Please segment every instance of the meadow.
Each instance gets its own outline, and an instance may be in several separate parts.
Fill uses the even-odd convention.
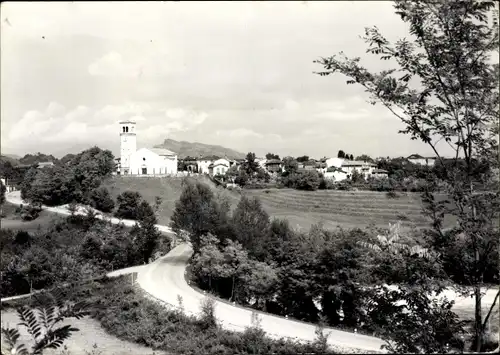
[[[329,229],[338,227],[349,228],[358,227],[362,228],[370,226],[385,227],[400,220],[404,226],[420,228],[428,226],[429,222],[422,212],[422,205],[419,193],[405,192],[398,192],[395,197],[389,197],[386,192],[366,191],[345,191],[331,190],[303,191],[291,189],[262,189],[235,191],[218,188],[208,179],[204,177],[190,177],[189,179],[202,181],[211,187],[214,192],[221,194],[229,199],[232,209],[237,205],[242,193],[252,197],[258,197],[271,217],[286,218],[295,229],[308,230],[312,224],[322,223],[324,227]],[[127,190],[138,191],[149,203],[154,204],[155,196],[162,197],[162,202],[158,212],[160,224],[169,224],[174,209],[176,200],[181,196],[183,178],[159,178],[114,177],[104,182],[114,199],[119,194]],[[447,220],[444,225],[449,226],[453,221]]]

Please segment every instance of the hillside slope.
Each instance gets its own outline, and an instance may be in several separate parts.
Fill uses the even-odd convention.
[[[175,203],[180,197],[183,187],[183,177],[133,177],[115,176],[103,182],[103,185],[108,189],[115,200],[118,195],[125,191],[136,191],[140,193],[142,197],[152,205],[154,205],[156,195],[162,199],[162,204],[160,205],[158,223],[165,225],[169,225],[171,217],[175,208]],[[197,180],[207,184],[217,195],[219,193],[228,198],[232,206],[236,205],[238,201],[237,196],[221,188],[217,188],[207,177],[189,177],[188,179],[192,181]]]
[[[179,158],[184,158],[187,156],[194,157],[215,155],[221,157],[227,156],[227,158],[232,159],[241,159],[245,157],[245,154],[229,148],[224,147],[217,145],[210,145],[201,143],[193,142],[181,141],[177,141],[170,139],[165,139],[163,143],[155,146],[155,148],[164,148],[172,151],[177,153]]]
[[[422,214],[422,206],[419,195],[415,193],[399,194],[397,198],[388,198],[386,193],[363,191],[352,192],[329,190],[322,190],[311,192],[288,189],[245,190],[241,192],[225,190],[217,187],[208,179],[204,177],[189,177],[206,183],[216,193],[220,194],[229,199],[231,210],[235,208],[242,193],[250,197],[255,196],[259,198],[264,208],[271,217],[285,218],[289,221],[291,226],[297,229],[307,230],[314,224],[323,223],[324,227],[330,229],[340,226],[346,228],[362,228],[372,225],[380,227],[387,227],[388,223],[394,223],[401,219],[404,227],[428,227],[429,220]],[[114,197],[126,190],[137,191],[150,203],[154,204],[155,196],[161,197],[163,201],[159,213],[159,223],[168,225],[177,201],[182,191],[182,178],[114,177],[104,183]],[[448,226],[454,221],[446,220],[444,225]]]

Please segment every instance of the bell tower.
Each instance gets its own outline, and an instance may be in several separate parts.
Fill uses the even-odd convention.
[[[130,121],[119,121],[120,129],[120,138],[121,142],[120,147],[120,174],[124,174],[126,175],[131,173],[130,168],[130,156],[136,152],[137,146],[136,132],[135,131],[136,122]]]

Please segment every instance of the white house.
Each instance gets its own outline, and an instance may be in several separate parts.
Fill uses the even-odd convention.
[[[197,159],[196,163],[198,168],[198,173],[203,174],[209,174],[210,172],[210,165],[212,165],[216,160],[221,159],[217,156],[205,156]]]
[[[214,161],[213,162],[209,167],[209,174],[213,176],[214,175],[224,175],[230,167],[230,163],[228,159],[222,158],[223,159],[218,159]]]
[[[339,158],[329,158],[324,161],[326,165],[327,169],[328,168],[333,166],[334,167],[340,168],[341,167],[344,160],[345,159]]]
[[[408,161],[414,164],[420,165],[431,166],[429,167],[434,166],[436,159],[435,157],[425,157],[421,156],[418,154],[413,154],[408,157],[407,158]]]
[[[122,121],[120,124],[120,133],[121,141],[119,170],[122,175],[153,175],[176,174],[178,161],[177,154],[166,149],[158,148],[142,148],[137,151],[137,137],[135,129],[136,123],[132,121]]]
[[[372,175],[372,173],[377,166],[377,165],[369,162],[359,161],[351,161],[345,160],[342,164],[341,166],[342,170],[346,171],[349,179],[351,177],[355,170],[356,171],[361,174],[366,178]]]
[[[388,172],[387,170],[379,169],[373,169],[372,174],[371,176],[375,178],[387,178],[388,176]]]
[[[342,181],[348,178],[347,173],[347,172],[340,168],[334,166],[330,166],[332,167],[327,168],[325,172],[323,174],[326,179],[330,179],[336,182]]]

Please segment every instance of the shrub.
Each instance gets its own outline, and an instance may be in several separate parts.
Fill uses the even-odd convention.
[[[119,218],[136,220],[138,215],[138,211],[141,200],[141,196],[138,192],[126,191],[117,197],[117,201],[118,205],[117,211],[115,212],[115,216]]]
[[[115,204],[107,188],[103,187],[98,188],[93,190],[90,195],[90,205],[100,211],[105,212],[110,212],[115,208]]]
[[[299,174],[296,184],[296,188],[300,190],[306,190],[313,191],[317,190],[320,184],[320,179],[318,173],[315,171],[306,171]]]
[[[387,198],[397,198],[400,196],[394,191],[388,191],[386,194]]]
[[[40,204],[34,203],[27,206],[25,205],[21,207],[21,209],[20,214],[22,219],[26,221],[30,221],[34,220],[39,217],[39,215],[42,210]]]

